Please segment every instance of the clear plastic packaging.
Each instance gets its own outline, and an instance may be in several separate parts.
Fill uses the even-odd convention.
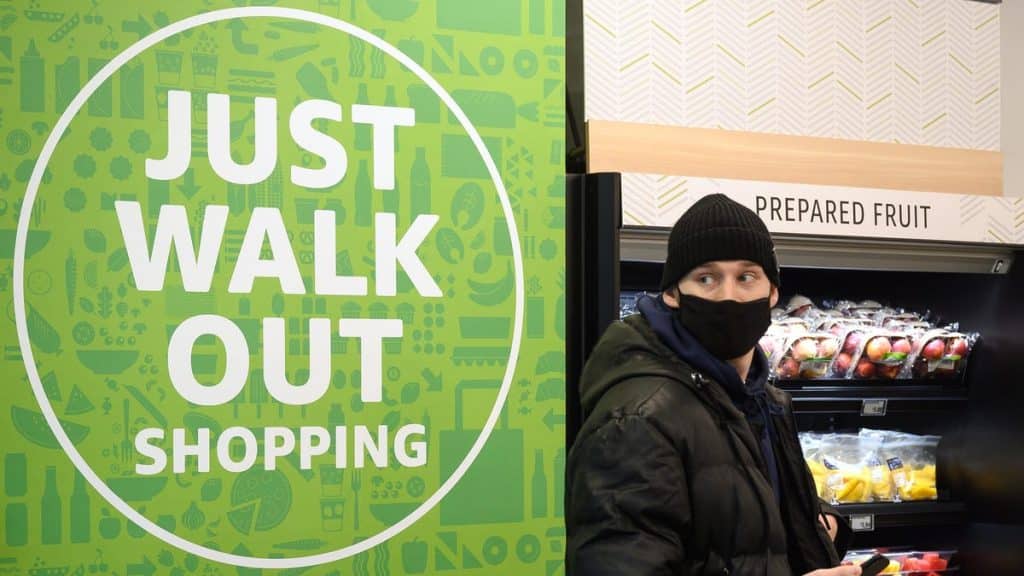
[[[818,496],[824,498],[826,484],[829,472],[822,463],[821,453],[822,439],[822,435],[811,432],[800,433],[799,438],[805,461],[812,476]]]
[[[967,334],[941,329],[936,329],[925,333],[916,340],[908,364],[910,368],[908,375],[915,378],[955,378],[961,375],[966,365],[968,358],[978,339],[978,334]]]
[[[930,552],[913,552],[900,557],[901,570],[900,574],[908,576],[924,576],[952,574],[958,572],[958,568],[950,568],[954,551],[934,551]]]
[[[821,461],[826,471],[825,485],[823,498],[834,504],[849,503],[864,503],[872,501],[870,479],[866,464],[869,451],[859,436],[847,434],[835,434],[823,437],[821,444]]]
[[[959,569],[953,566],[955,551],[895,551],[887,549],[850,550],[843,561],[844,565],[860,565],[879,553],[885,555],[890,561],[890,565],[879,574],[907,576],[943,576],[958,573]]]
[[[772,358],[772,364],[775,374],[781,379],[791,379],[795,378],[816,379],[828,376],[830,368],[839,348],[838,338],[828,333],[810,333],[802,335],[790,335],[785,341],[782,347],[776,350]]]
[[[941,437],[935,436],[922,436],[892,432],[885,436],[882,448],[882,454],[891,473],[895,501],[937,500],[936,474],[936,449]]]
[[[912,312],[889,310],[883,310],[875,315],[875,322],[877,326],[887,329],[897,329],[910,323],[916,322],[920,322],[922,319],[920,315]]]
[[[885,461],[883,453],[883,446],[888,433],[884,431],[863,429],[859,432],[862,448],[866,454],[865,463],[870,482],[872,500],[890,502],[896,500],[895,491],[891,471]]]
[[[785,308],[786,314],[792,317],[804,317],[817,307],[810,299],[801,295],[794,295],[788,302]]]
[[[910,337],[907,333],[877,329],[863,333],[859,347],[851,359],[851,371],[848,376],[863,379],[882,379],[893,380],[900,377],[904,371],[904,367],[909,365],[908,359],[912,351],[913,347]]]
[[[774,326],[781,332],[785,334],[806,334],[810,332],[810,328],[808,324],[804,319],[798,318],[785,318],[775,323]]]
[[[852,317],[866,319],[872,321],[877,314],[885,308],[880,303],[870,300],[865,300],[854,305],[844,312]]]
[[[869,330],[862,323],[856,322],[848,322],[845,329],[840,336],[840,350],[834,360],[831,370],[832,376],[836,378],[850,378],[855,365],[855,358],[858,354],[860,349]]]

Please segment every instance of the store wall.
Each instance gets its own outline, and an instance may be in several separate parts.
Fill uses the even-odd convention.
[[[20,3],[0,5],[0,281],[3,393],[0,402],[0,572],[16,574],[236,574],[247,576],[285,567],[284,574],[558,574],[562,570],[564,437],[564,3],[554,0],[522,2],[347,0],[257,2],[180,0],[176,2]]]
[[[1013,69],[1012,59],[1001,62],[1000,5],[962,0],[816,0],[807,2],[686,0],[623,3],[610,0],[584,0],[586,119],[899,143],[972,150],[999,151],[1002,125],[1012,133],[1001,137],[1012,146],[1016,131],[1010,121],[1015,111],[1002,119],[1002,102],[1010,97],[1000,89],[1001,69]],[[677,169],[656,174],[630,173],[623,174],[623,219],[627,225],[668,226],[698,198],[712,192],[735,193],[754,190],[844,199],[863,196],[866,190],[838,182],[803,188],[771,182],[728,181],[729,174],[701,178]],[[926,230],[905,226],[866,228],[857,234],[948,239],[949,227],[965,233],[958,240],[1003,243],[1024,242],[1024,206],[1002,198],[973,196],[979,192],[966,185],[954,202],[947,225]],[[927,187],[876,191],[880,198],[892,197],[907,205],[932,202],[917,192],[950,192]],[[1006,187],[998,184],[993,189],[1012,191],[1022,162],[1014,162],[1012,154],[1005,159]],[[786,178],[784,183],[823,184]],[[737,154],[744,154],[742,143],[737,143]]]
[[[705,127],[994,150],[999,148],[1000,112],[999,6],[961,0],[826,0],[802,2],[783,0],[737,1],[696,0],[621,2],[613,0],[586,0],[586,113],[588,118]]]
[[[1024,37],[1020,32],[1024,27],[1024,3],[1010,0],[1002,3],[1000,7],[1001,39],[1001,53],[1007,56],[1002,59],[1001,88],[1002,111],[1001,118],[1001,147],[1004,157],[1004,190],[1006,195],[1015,197],[1024,196],[1024,63],[1020,60],[1024,52]]]

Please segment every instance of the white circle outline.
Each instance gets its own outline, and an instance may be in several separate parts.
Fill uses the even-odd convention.
[[[277,569],[310,567],[343,559],[370,549],[398,534],[420,519],[440,502],[462,477],[478,456],[494,428],[506,401],[518,359],[522,330],[524,289],[522,256],[514,216],[508,196],[493,159],[478,133],[464,112],[445,89],[417,63],[388,42],[353,24],[311,11],[290,8],[249,6],[216,10],[177,21],[142,38],[112,59],[91,78],[73,99],[54,126],[41,151],[27,186],[17,230],[14,256],[13,287],[17,333],[26,371],[42,413],[63,450],[93,488],[126,517],[152,535],[177,548],[209,560],[246,568]],[[59,422],[43,388],[35,363],[27,328],[24,287],[24,260],[31,213],[44,171],[60,139],[74,117],[93,93],[120,68],[143,51],[173,35],[198,26],[231,19],[269,17],[299,20],[331,28],[358,38],[384,51],[424,81],[446,105],[469,135],[486,166],[499,195],[511,241],[515,272],[515,304],[513,333],[508,363],[496,400],[480,434],[462,462],[436,492],[402,520],[365,540],[330,552],[291,558],[261,558],[237,555],[201,546],[167,531],[136,511],[108,487],[82,458]]]

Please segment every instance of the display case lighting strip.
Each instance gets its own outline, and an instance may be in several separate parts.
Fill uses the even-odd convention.
[[[987,244],[943,243],[942,242],[807,236],[776,234],[774,238],[780,265],[786,267],[827,269],[876,270],[989,274],[1006,274],[1012,267],[1015,255],[1013,247]],[[647,262],[664,262],[669,229],[625,227],[620,231],[620,259],[624,261]]]

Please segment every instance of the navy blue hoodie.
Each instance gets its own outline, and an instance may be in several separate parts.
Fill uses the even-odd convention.
[[[772,441],[773,431],[770,414],[775,406],[768,399],[765,387],[770,372],[767,360],[759,348],[755,352],[746,383],[741,380],[735,368],[710,354],[680,323],[674,310],[666,305],[660,296],[643,295],[638,301],[638,309],[661,340],[687,364],[722,385],[734,404],[746,417],[758,439],[769,477],[777,502],[781,502],[779,474]]]

